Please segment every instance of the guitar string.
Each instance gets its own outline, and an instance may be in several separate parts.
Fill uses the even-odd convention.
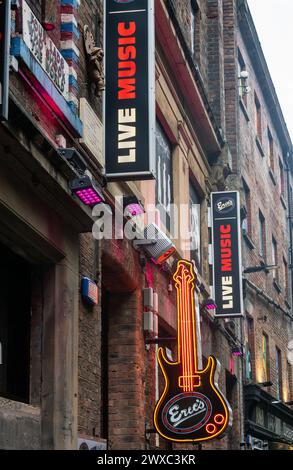
[[[193,369],[192,350],[191,346],[192,346],[191,326],[191,313],[190,292],[188,280],[191,277],[188,275],[186,275],[185,284],[185,292],[187,309],[186,310],[187,316],[187,320],[188,342],[188,365],[189,369],[188,373],[189,381],[189,391],[193,391],[193,379],[192,377],[193,373]]]
[[[187,369],[186,371],[187,363],[187,353],[185,345],[186,337],[186,332],[185,311],[185,301],[183,293],[184,282],[183,277],[183,270],[181,273],[181,290],[180,288],[181,306],[182,306],[181,311],[182,324],[183,328],[182,327],[183,332],[181,344],[181,347],[183,351],[183,390],[187,392]]]
[[[182,345],[184,349],[184,371],[183,375],[184,391],[188,391],[188,360],[186,344],[187,335],[186,314],[186,309],[184,291],[184,273],[182,269],[182,276],[181,278],[182,282],[181,286],[182,310],[182,320],[184,327],[184,333]]]
[[[188,316],[187,307],[186,286],[186,275],[185,270],[184,268],[183,275],[183,287],[182,292],[183,290],[184,304],[184,315],[185,329],[186,335],[185,340],[186,360],[186,378],[187,384],[186,382],[187,387],[187,391],[191,390],[190,389],[190,385],[189,368],[190,364],[189,363],[190,360],[188,352],[188,345],[189,341],[188,332],[187,314]]]
[[[187,268],[184,266],[183,277],[183,284],[184,308],[184,317],[186,337],[185,338],[186,361],[186,373],[187,371],[186,378],[187,382],[186,383],[187,391],[192,391],[192,358],[190,352],[191,341],[190,328],[190,300],[188,294],[188,283],[187,279],[189,277],[186,272]]]

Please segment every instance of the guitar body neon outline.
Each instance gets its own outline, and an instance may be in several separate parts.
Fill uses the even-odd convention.
[[[195,276],[192,263],[181,259],[177,264],[177,268],[173,278],[175,283],[177,298],[178,342],[178,362],[170,362],[167,358],[163,348],[159,348],[157,358],[165,380],[165,388],[155,408],[154,415],[155,428],[161,436],[169,440],[179,442],[199,442],[213,439],[223,434],[228,426],[232,424],[232,413],[228,403],[220,391],[217,383],[220,364],[214,356],[209,356],[207,366],[202,370],[198,370],[197,363],[197,346],[194,299],[194,286]]]

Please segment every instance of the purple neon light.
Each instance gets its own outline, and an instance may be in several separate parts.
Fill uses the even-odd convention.
[[[144,209],[142,208],[140,204],[135,203],[127,205],[127,212],[132,216],[136,216],[140,215],[144,213]]]
[[[212,310],[216,309],[216,305],[214,304],[208,304],[205,306],[207,310]]]
[[[79,198],[85,205],[92,206],[102,202],[102,198],[101,197],[94,189],[90,188],[86,188],[84,189],[80,189],[76,191],[76,194]]]
[[[238,357],[242,356],[242,355],[241,351],[233,351],[232,354],[234,357]]]

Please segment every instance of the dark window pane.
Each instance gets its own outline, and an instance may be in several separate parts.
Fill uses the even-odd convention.
[[[166,225],[166,229],[170,230],[170,224],[171,206],[173,199],[172,156],[172,148],[167,136],[160,124],[157,121],[156,128],[156,148],[157,170],[156,199],[156,204],[161,206],[161,216],[163,221]]]

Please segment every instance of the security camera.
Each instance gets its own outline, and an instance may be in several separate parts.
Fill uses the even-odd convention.
[[[249,73],[245,70],[244,70],[240,72],[240,78],[245,79],[247,79],[249,75]]]
[[[251,87],[247,86],[246,86],[244,90],[245,94],[249,94],[251,91]]]

